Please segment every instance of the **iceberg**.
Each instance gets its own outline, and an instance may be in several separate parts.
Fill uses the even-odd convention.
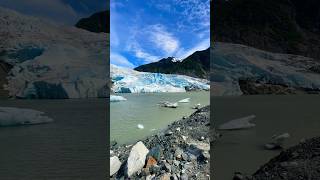
[[[113,83],[111,90],[116,93],[145,93],[168,92],[186,92],[186,89],[190,88],[202,90],[210,90],[209,81],[205,79],[201,79],[187,76],[183,75],[169,74],[154,73],[144,72],[140,72],[130,69],[116,66],[111,64],[110,70],[112,83]]]
[[[183,99],[177,102],[182,103],[189,103],[190,102],[190,98],[187,98]]]
[[[137,127],[140,129],[144,129],[144,126],[142,124],[138,124]]]
[[[121,96],[111,95],[110,96],[110,102],[117,102],[122,101],[126,101],[127,99]]]
[[[219,126],[218,129],[221,130],[233,130],[244,129],[248,128],[255,127],[255,124],[249,122],[256,117],[255,115],[251,115],[249,116],[237,119],[232,120]]]
[[[0,107],[0,126],[12,126],[27,125],[31,125],[47,123],[53,122],[53,119],[50,118],[44,115],[44,112],[39,111],[30,109],[26,109],[10,107]]]

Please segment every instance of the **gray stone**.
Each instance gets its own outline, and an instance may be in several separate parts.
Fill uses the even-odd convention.
[[[171,165],[169,163],[165,162],[163,165],[163,169],[167,172],[171,172]]]
[[[160,146],[155,146],[157,147],[152,148],[149,152],[147,156],[147,157],[151,156],[158,161],[162,160],[161,159],[162,150],[161,150]]]
[[[183,150],[179,148],[178,148],[175,150],[175,154],[174,155],[177,159],[181,159],[182,157]]]
[[[151,166],[150,169],[149,167],[150,173],[155,174],[162,172],[161,171],[161,167],[157,165],[153,165],[155,166]]]
[[[181,180],[188,180],[188,175],[186,173],[182,173],[180,177]]]
[[[184,161],[188,161],[189,157],[186,153],[182,153],[181,156]]]

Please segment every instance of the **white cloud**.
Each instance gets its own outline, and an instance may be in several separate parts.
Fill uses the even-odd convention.
[[[60,0],[1,0],[0,2],[0,6],[1,6],[19,11],[21,13],[39,17],[53,20],[54,21],[61,23],[70,23],[74,24],[75,22],[79,17],[79,16],[71,6],[65,3]]]
[[[130,68],[133,68],[134,66],[128,59],[121,55],[117,53],[112,53],[111,51],[110,56],[111,64],[113,64],[119,66]]]
[[[176,57],[179,59],[184,59],[192,54],[196,51],[199,51],[207,49],[209,46],[210,48],[210,38],[206,38],[208,39],[205,39],[200,42],[193,47],[193,48],[186,50],[182,48],[176,53]]]
[[[159,48],[163,50],[166,54],[167,55],[169,55],[176,51],[179,47],[179,42],[177,38],[173,36],[173,34],[168,32],[165,28],[164,26],[157,24],[158,25],[153,25],[148,28],[148,30],[150,34],[150,40]]]
[[[160,59],[160,57],[152,55],[149,53],[145,52],[145,50],[144,50],[137,44],[133,44],[132,48],[131,49],[135,54],[136,57],[142,59],[143,59],[144,63],[149,63],[154,62]]]

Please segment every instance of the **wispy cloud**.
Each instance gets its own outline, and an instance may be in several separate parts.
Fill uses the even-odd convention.
[[[111,64],[113,64],[119,66],[130,68],[133,68],[134,66],[128,59],[121,55],[117,53],[111,52],[110,57]]]
[[[157,47],[161,49],[168,55],[169,55],[176,51],[179,47],[179,42],[177,38],[171,33],[169,33],[163,25],[157,24],[158,25],[153,25],[149,27],[150,39]]]
[[[206,38],[208,39],[205,39],[200,42],[193,47],[189,49],[185,50],[186,49],[182,48],[176,53],[176,57],[179,59],[184,59],[192,54],[196,51],[199,51],[204,50],[208,48],[209,48],[210,44],[210,38]]]
[[[135,39],[132,39],[127,45],[127,50],[133,52],[136,57],[143,60],[143,63],[149,63],[154,62],[158,60],[159,60],[160,57],[152,55],[151,54],[147,52],[142,48],[141,47]]]

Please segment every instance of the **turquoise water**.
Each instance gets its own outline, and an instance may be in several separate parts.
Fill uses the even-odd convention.
[[[200,103],[202,105],[209,105],[210,101],[210,96],[209,92],[203,92],[169,93],[160,93],[138,94],[119,94],[127,99],[127,101],[118,102],[114,102],[110,104],[110,123],[111,127],[110,132],[110,140],[114,140],[121,144],[126,143],[130,143],[143,138],[165,128],[169,124],[176,120],[180,119],[184,116],[188,116],[195,111],[192,107],[196,104]],[[187,98],[191,98],[189,103],[179,103],[178,108],[165,108],[158,105],[159,102],[164,101],[176,102],[180,100]],[[144,127],[144,129],[140,129],[136,126],[141,123]]]

